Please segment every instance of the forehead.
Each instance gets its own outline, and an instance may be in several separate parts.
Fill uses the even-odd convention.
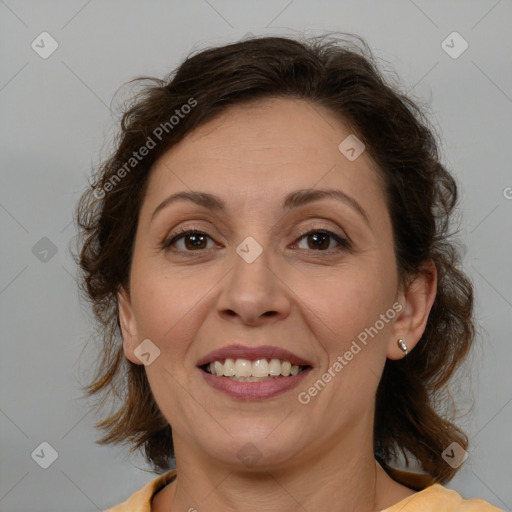
[[[296,188],[337,187],[354,196],[361,198],[381,195],[381,183],[373,162],[367,152],[363,151],[355,160],[349,160],[339,148],[340,144],[354,136],[349,127],[328,110],[320,105],[304,100],[288,98],[271,98],[230,107],[219,115],[192,131],[181,141],[161,156],[154,165],[148,191],[148,198],[156,200],[172,190],[200,189],[224,195],[230,201],[240,197],[241,191],[251,191],[252,196],[266,202],[274,195],[284,196],[286,192]]]
[[[176,149],[176,153],[180,153],[184,146],[193,143],[208,151],[210,156],[231,157],[248,157],[252,163],[299,161],[304,157],[309,161],[327,161],[339,156],[339,144],[351,134],[350,129],[330,111],[318,104],[300,99],[286,98],[269,98],[234,106],[223,112],[217,117],[193,131]]]

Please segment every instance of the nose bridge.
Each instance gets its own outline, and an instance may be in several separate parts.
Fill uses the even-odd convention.
[[[243,271],[248,270],[251,274],[257,269],[257,273],[264,271],[269,271],[268,266],[270,263],[271,234],[268,228],[272,221],[269,205],[265,203],[265,199],[260,190],[256,199],[248,202],[244,200],[236,222],[237,233],[241,240],[235,246],[235,251],[233,262],[237,270]]]
[[[289,304],[284,288],[272,266],[271,244],[267,233],[260,229],[252,235],[247,236],[235,246],[232,261],[232,271],[225,282],[218,304],[219,313],[228,312],[232,315],[234,313],[245,321],[253,322],[267,313],[288,314]]]
[[[233,269],[233,281],[248,287],[247,292],[254,294],[263,292],[268,293],[273,288],[272,283],[275,276],[270,267],[271,262],[270,245],[268,235],[261,231],[245,237],[235,248],[235,252],[232,259]]]

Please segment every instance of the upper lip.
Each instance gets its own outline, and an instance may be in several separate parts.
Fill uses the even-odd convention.
[[[292,365],[307,366],[312,366],[312,363],[283,348],[267,345],[263,345],[255,347],[250,347],[239,344],[234,344],[212,351],[197,362],[198,367],[217,361],[224,360],[228,358],[235,359],[241,358],[250,360],[265,359],[278,359],[282,361],[289,361]]]

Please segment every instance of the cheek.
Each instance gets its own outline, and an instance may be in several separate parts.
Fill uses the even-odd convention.
[[[313,338],[312,344],[321,346],[323,353],[316,379],[310,388],[302,389],[302,398],[309,398],[313,404],[328,411],[333,426],[345,424],[348,416],[359,417],[371,409],[386,357],[386,346],[395,313],[392,307],[394,300],[392,281],[393,273],[388,270],[388,278],[381,276],[383,270],[381,265],[344,266],[337,274],[309,280],[296,278],[294,290],[305,306],[302,310]],[[387,313],[386,321],[380,319]]]
[[[383,269],[379,264],[358,265],[341,266],[338,272],[329,271],[329,275],[319,276],[307,279],[296,276],[294,280],[294,292],[305,307],[303,309],[314,325],[313,329],[319,342],[325,341],[324,348],[330,353],[337,350],[341,350],[361,333],[374,324],[392,305],[394,296],[394,289],[389,277],[392,272],[387,272],[389,278],[385,277]],[[379,325],[384,332],[389,328],[388,324],[384,327]]]
[[[207,297],[208,291],[213,283],[204,282],[193,277],[185,279],[176,275],[157,265],[153,267],[147,266],[139,267],[138,271],[132,275],[133,303],[140,337],[149,338],[163,351],[168,351],[171,347],[175,355],[180,350],[187,339],[186,332],[191,329],[191,322],[197,322],[197,312]],[[172,344],[168,342],[172,339]]]

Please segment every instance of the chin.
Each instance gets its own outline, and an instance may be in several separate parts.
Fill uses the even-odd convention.
[[[238,471],[245,468],[252,471],[262,470],[267,471],[278,469],[301,454],[308,443],[302,442],[299,438],[295,440],[293,434],[278,426],[280,421],[270,420],[260,425],[256,428],[245,430],[234,428],[230,428],[231,437],[227,434],[221,439],[217,439],[214,443],[210,437],[203,448],[210,457],[228,466],[234,467]],[[295,430],[297,434],[301,431]]]

